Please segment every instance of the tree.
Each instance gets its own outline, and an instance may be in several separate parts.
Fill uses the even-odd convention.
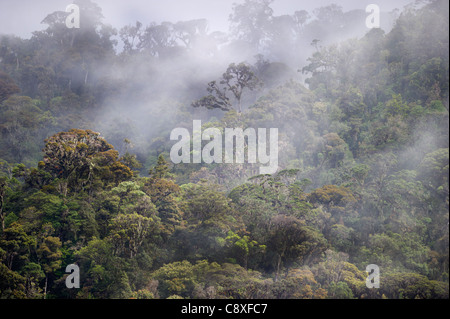
[[[73,129],[68,132],[62,132],[54,135],[46,140],[46,145],[44,149],[44,166],[46,170],[54,174],[55,177],[66,179],[70,177],[72,174],[80,176],[87,173],[84,171],[89,168],[89,160],[96,155],[107,152],[111,159],[117,156],[117,152],[113,151],[113,147],[100,137],[100,134],[89,130],[79,130]]]
[[[7,178],[5,177],[1,177],[0,175],[0,214],[1,228],[3,232],[5,228],[5,224],[6,210],[4,210],[4,208],[6,201],[7,180]]]
[[[138,169],[142,168],[142,165],[137,158],[136,154],[130,154],[128,148],[132,148],[134,146],[133,145],[129,139],[125,138],[123,142],[126,146],[125,147],[125,154],[118,160],[121,162],[125,165],[131,169]],[[134,175],[137,175],[138,171],[134,171],[132,172],[136,174]]]
[[[309,270],[298,268],[290,269],[286,277],[274,283],[270,288],[274,298],[279,299],[323,299],[327,297],[327,291],[319,286],[321,285],[315,280],[313,273]]]
[[[328,297],[331,299],[354,299],[354,297],[352,291],[345,282],[340,282],[336,283],[332,282],[328,288]]]
[[[177,253],[184,257],[184,256],[198,259],[199,257],[220,258],[220,254],[225,244],[225,238],[229,230],[234,230],[240,225],[238,217],[232,207],[229,199],[215,186],[200,182],[201,183],[183,185],[180,207],[184,214],[185,227],[179,229],[174,235],[175,242],[178,242]]]
[[[133,174],[130,168],[118,161],[118,152],[97,133],[90,130],[71,129],[70,131],[57,133],[46,140],[44,151],[43,169],[49,172],[55,177],[62,181],[59,186],[62,194],[67,195],[68,190],[75,190],[84,188],[92,184],[94,178],[109,182],[115,183],[130,178]]]
[[[25,289],[26,282],[26,278],[14,271],[10,270],[7,266],[0,262],[0,297],[4,299],[21,299],[26,298],[26,287]]]
[[[80,7],[80,28],[67,28],[65,24],[65,20],[69,14],[68,12],[58,11],[48,15],[42,22],[48,26],[45,30],[34,32],[31,41],[39,49],[33,62],[40,65],[49,65],[55,77],[54,83],[60,91],[68,90],[80,94],[86,92],[89,88],[89,84],[94,84],[98,83],[98,78],[94,69],[98,64],[103,62],[114,55],[113,47],[117,43],[111,39],[116,34],[116,30],[102,22],[103,17],[101,8],[95,3],[89,0],[79,0],[73,2]]]
[[[192,103],[192,106],[197,107],[205,107],[209,109],[213,109],[218,108],[224,111],[229,111],[234,109],[240,113],[242,113],[241,100],[243,91],[246,89],[252,91],[263,85],[252,70],[251,67],[244,63],[237,64],[234,63],[230,64],[219,83],[223,86],[221,88],[215,80],[208,83],[207,90],[210,94]],[[236,101],[238,105],[234,107],[230,99],[228,92],[232,92],[232,96]]]
[[[314,90],[321,87],[319,85],[323,85],[325,89],[325,94],[330,95],[332,91],[336,86],[336,71],[338,64],[338,50],[336,46],[331,46],[329,47],[321,48],[317,48],[316,52],[312,54],[313,55],[306,60],[310,63],[302,68],[302,73],[311,73],[312,77],[307,79],[305,82],[308,84],[310,89]],[[311,45],[317,46],[319,40],[315,39]]]
[[[40,134],[48,132],[48,128],[54,124],[54,119],[48,111],[43,111],[38,105],[38,101],[34,100],[27,96],[11,96],[0,105],[0,111],[2,115],[0,118],[0,148],[7,150],[4,158],[12,162],[21,162],[33,160],[39,152],[39,148],[42,142]]]
[[[174,35],[177,40],[181,41],[184,46],[188,49],[192,49],[195,45],[196,40],[200,40],[204,39],[207,35],[207,24],[208,26],[207,20],[203,19],[195,19],[197,20],[184,21],[180,21],[173,25],[173,29]]]
[[[113,243],[116,254],[123,255],[127,255],[131,258],[135,257],[138,253],[141,246],[149,233],[155,233],[156,229],[154,219],[150,217],[146,217],[136,213],[130,214],[120,214],[111,221],[110,226],[110,238]]]
[[[272,20],[273,10],[270,5],[273,0],[245,0],[244,4],[234,4],[232,13],[229,18],[231,22],[231,33],[237,38],[247,42],[255,49],[260,49],[266,39],[268,38],[270,25]]]
[[[128,54],[128,55],[133,53],[137,51],[137,47],[139,43],[139,39],[142,37],[143,31],[142,27],[142,23],[138,21],[136,21],[135,25],[129,25],[125,26],[119,31],[119,35],[123,43],[123,53]]]
[[[158,290],[162,298],[166,298],[173,295],[177,295],[182,297],[189,298],[193,289],[195,285],[195,281],[193,265],[189,262],[185,260],[177,262],[164,265],[153,273],[152,277],[159,281],[159,285]]]
[[[116,187],[112,188],[108,195],[109,203],[113,204],[116,206],[113,212],[117,210],[118,214],[126,214],[137,213],[143,216],[148,217],[154,217],[157,213],[155,206],[153,203],[151,198],[143,191],[143,187],[138,183],[134,181],[126,181],[121,183]]]
[[[151,180],[167,178],[173,177],[172,176],[169,172],[168,163],[165,159],[162,153],[158,157],[157,163],[155,167],[150,169],[149,173]]]
[[[349,88],[336,102],[336,104],[345,116],[340,120],[348,122],[349,130],[343,134],[344,139],[345,139],[354,155],[357,154],[359,147],[360,142],[361,128],[367,108],[368,107],[364,104],[363,97],[359,89],[353,88]]]
[[[172,30],[172,23],[168,22],[164,22],[159,25],[153,23],[147,27],[140,38],[140,42],[137,48],[145,51],[143,52],[149,52],[153,56],[157,57],[162,58],[166,57],[171,48],[175,46],[176,42],[173,37]]]
[[[124,279],[123,263],[121,258],[114,254],[114,250],[113,243],[107,239],[93,238],[78,251],[75,254],[76,259],[80,266],[80,272],[86,275],[80,277],[82,289],[79,293],[79,298],[88,298],[89,296],[99,298],[109,298],[114,295],[119,295],[126,290],[127,285]],[[122,297],[128,297],[126,295]]]
[[[264,279],[261,273],[257,271],[249,269],[246,269],[239,265],[227,263],[219,264],[213,262],[208,265],[205,261],[199,261],[194,267],[194,272],[198,277],[197,281],[203,282],[206,287],[213,287],[217,298],[238,299],[257,299],[270,298],[271,294],[270,289],[271,279]]]
[[[259,254],[263,254],[267,246],[258,244],[255,240],[251,240],[249,236],[240,236],[232,231],[228,231],[228,235],[225,239],[227,248],[229,249],[229,253],[232,258],[238,261],[246,270],[248,267],[249,260],[253,259]]]
[[[356,200],[350,190],[344,187],[340,187],[335,185],[326,185],[322,187],[315,190],[309,194],[309,200],[313,203],[319,203],[324,204],[330,206],[344,206],[348,203],[355,202]]]
[[[330,5],[318,8],[313,10],[314,15],[316,16],[319,21],[326,21],[333,24],[341,22],[342,14],[343,16],[342,7],[336,4],[332,4]]]
[[[31,246],[35,243],[35,239],[31,236],[26,233],[23,226],[15,221],[7,228],[2,232],[0,239],[0,249],[4,249],[4,259],[9,270],[13,270],[15,263],[17,257],[21,260],[28,260]]]
[[[391,273],[385,275],[383,280],[384,284],[380,286],[380,293],[385,294],[388,298],[397,299],[448,299],[449,294],[448,287],[445,283],[430,280],[425,276],[414,273]]]
[[[171,235],[175,230],[181,224],[183,213],[176,199],[176,197],[180,195],[181,189],[173,180],[173,175],[169,171],[168,164],[161,153],[158,158],[157,165],[149,171],[150,178],[144,185],[143,190],[148,194],[158,210],[158,215],[161,219],[163,232],[166,236]]]
[[[328,294],[334,299],[360,297],[366,289],[365,280],[367,276],[367,273],[358,269],[355,265],[349,262],[349,255],[342,252],[337,252],[329,249],[325,251],[325,257],[323,261],[314,265],[311,269],[317,281],[321,286],[323,288],[328,290]]]
[[[369,240],[367,244],[367,249],[361,249],[360,255],[361,257],[365,255],[365,259],[360,262],[370,261],[384,268],[405,269],[412,270],[417,273],[428,274],[427,260],[429,259],[430,253],[430,249],[421,242],[419,234],[412,232],[408,232],[404,234],[389,232],[375,234],[369,237]]]
[[[305,10],[301,10],[299,11],[295,11],[293,17],[294,20],[296,24],[297,32],[299,33],[302,31],[307,20],[311,18],[310,14]]]
[[[67,231],[70,223],[65,217],[68,210],[68,208],[64,200],[61,196],[40,191],[36,191],[25,199],[28,204],[27,207],[21,211],[21,214],[23,226],[29,233],[39,233],[45,230],[49,235],[55,232],[59,237],[63,238],[69,235]]]
[[[51,236],[45,236],[39,244],[36,250],[36,253],[45,275],[44,296],[47,294],[48,284],[49,275],[56,270],[60,268],[62,262],[61,258],[62,254],[61,248],[62,244],[59,238]]]
[[[324,142],[324,149],[322,154],[323,158],[321,166],[326,162],[328,162],[330,167],[334,168],[342,166],[345,157],[348,150],[348,145],[344,140],[340,138],[338,134],[334,133],[329,133],[323,136]]]
[[[233,210],[230,206],[230,200],[221,192],[216,189],[216,187],[201,182],[198,184],[190,184],[189,187],[184,187],[184,199],[186,207],[186,213],[188,213],[188,218],[192,218],[192,223],[205,227],[218,226],[225,229],[227,228],[227,216]]]
[[[16,93],[20,93],[20,88],[14,82],[7,74],[1,71],[0,72],[0,104],[10,96]]]
[[[449,162],[449,148],[441,148],[427,154],[423,159],[418,168],[419,174],[419,178],[425,182],[425,186],[433,190],[441,191],[442,194],[447,194],[448,199],[448,192],[449,188],[448,184]]]
[[[275,282],[279,279],[280,272],[283,265],[288,271],[291,264],[297,260],[301,264],[306,264],[326,250],[327,246],[327,242],[318,231],[308,226],[302,221],[294,217],[280,214],[272,218],[271,227],[267,244],[267,249],[275,253]]]
[[[229,196],[232,200],[234,205],[241,216],[247,230],[258,243],[263,243],[267,240],[268,232],[270,225],[270,221],[277,213],[277,207],[275,207],[274,203],[270,201],[270,198],[263,196],[261,188],[255,185],[253,185],[246,183],[235,188],[230,192]]]

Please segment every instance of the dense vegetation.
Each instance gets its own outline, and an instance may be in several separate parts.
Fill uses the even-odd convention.
[[[80,1],[82,29],[67,29],[63,11],[48,15],[43,22],[49,27],[26,40],[8,34],[0,37],[0,298],[448,298],[449,282],[449,112],[449,16],[447,0],[427,1],[422,7],[407,7],[398,17],[391,30],[367,29],[361,34],[350,34],[359,21],[364,27],[365,11],[344,12],[337,4],[315,10],[313,15],[301,10],[291,15],[275,16],[268,0],[249,0],[233,6],[230,34],[208,31],[205,20],[128,25],[118,30],[102,23],[101,8],[89,1]],[[256,164],[171,164],[169,132],[176,127],[192,128],[192,119],[202,119],[204,127],[279,128],[279,171],[272,175],[259,175]],[[229,82],[237,65],[243,67],[255,85],[245,84],[226,98],[218,85]],[[74,263],[80,266],[81,288],[66,289],[64,267]],[[377,264],[381,271],[380,289],[366,289],[366,265]]]

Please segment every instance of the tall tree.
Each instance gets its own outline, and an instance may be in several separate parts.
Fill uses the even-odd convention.
[[[111,221],[110,225],[111,229],[110,234],[110,239],[113,244],[116,253],[120,256],[128,255],[131,258],[135,257],[139,251],[140,248],[150,232],[155,232],[155,221],[150,217],[146,217],[136,213],[130,214],[120,214]]]
[[[318,256],[328,248],[327,242],[323,237],[321,233],[305,224],[305,222],[293,217],[280,214],[272,218],[271,222],[272,226],[269,235],[267,245],[267,249],[275,253],[274,267],[275,269],[275,281],[277,281],[283,266],[288,270],[292,263],[297,260],[300,264],[306,264]]]
[[[52,136],[46,140],[46,145],[44,149],[44,154],[43,169],[51,173],[54,177],[63,180],[60,185],[62,194],[67,195],[68,186],[77,189],[85,187],[96,177],[106,182],[117,182],[125,180],[133,175],[132,171],[118,160],[118,152],[97,133],[90,130],[85,130],[73,129],[67,132],[61,132]]]
[[[245,0],[245,2],[241,4],[234,4],[232,13],[229,18],[231,22],[231,33],[237,38],[246,41],[255,49],[259,49],[269,37],[269,30],[273,15],[273,9],[269,6],[274,0]]]
[[[237,64],[233,63],[228,66],[228,67],[218,85],[216,81],[212,81],[208,83],[207,90],[210,94],[192,103],[192,106],[197,107],[205,107],[209,109],[213,109],[218,108],[224,111],[229,111],[233,109],[242,114],[242,108],[241,103],[242,95],[245,89],[252,91],[262,86],[262,83],[255,74],[250,66],[244,63]],[[227,92],[231,92],[231,98],[234,98],[237,104],[234,107]]]
[[[0,219],[2,232],[5,228],[5,224],[6,210],[4,209],[6,202],[7,179],[8,178],[0,176]]]
[[[17,85],[7,74],[1,71],[0,72],[0,103],[7,99],[7,98],[13,94],[20,92],[20,88]]]

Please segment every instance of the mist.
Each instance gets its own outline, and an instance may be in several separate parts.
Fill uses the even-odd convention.
[[[40,298],[272,298],[353,299],[448,298],[448,228],[449,189],[448,184],[449,113],[448,2],[444,0],[378,1],[380,24],[374,27],[365,8],[373,1],[234,0],[144,1],[75,0],[80,15],[65,11],[69,3],[61,0],[0,2],[0,252],[0,278],[15,275],[26,284],[4,290],[0,284],[0,298],[14,296]],[[82,291],[67,290],[59,274],[67,263],[77,263],[83,273]],[[367,265],[379,267],[383,276],[379,287],[370,287],[366,280]],[[28,249],[11,248],[5,234],[16,234]],[[69,26],[68,18],[79,19],[80,27]],[[205,130],[221,139],[209,141]],[[267,132],[265,147],[256,147]],[[236,162],[230,153],[236,144]]]
[[[102,64],[97,61],[89,76],[93,79],[100,78],[116,81],[118,85],[125,83],[133,88],[133,94],[115,95],[111,98],[106,97],[106,102],[96,111],[98,118],[93,121],[96,129],[111,139],[117,146],[126,137],[145,147],[162,129],[162,123],[166,122],[168,126],[175,125],[176,120],[167,116],[174,113],[173,108],[180,104],[188,109],[191,101],[202,94],[201,89],[208,81],[218,78],[230,63],[237,62],[257,63],[256,56],[260,55],[266,62],[283,64],[286,68],[278,70],[274,79],[266,81],[273,86],[289,78],[304,82],[304,76],[296,71],[306,65],[306,59],[316,50],[310,43],[316,38],[320,38],[320,46],[325,46],[342,41],[351,37],[362,37],[368,30],[365,24],[365,3],[358,1],[342,1],[337,8],[348,16],[338,26],[336,21],[327,26],[327,21],[319,21],[312,11],[332,4],[325,1],[316,2],[279,0],[270,4],[273,18],[281,18],[287,15],[293,15],[295,11],[306,10],[310,15],[305,25],[316,29],[308,34],[308,30],[298,39],[282,37],[274,42],[256,47],[235,40],[230,19],[234,1],[192,1],[180,3],[176,1],[160,2],[132,2],[96,1],[101,11],[101,23],[115,29],[116,33],[111,36],[111,41],[116,41],[114,48],[115,54],[123,57],[125,62],[120,65]],[[125,26],[134,27],[138,21],[142,24],[141,33],[150,25],[161,26],[167,22],[174,25],[180,21],[201,21],[205,28],[202,34],[196,34],[195,46],[186,49],[178,38],[167,58],[157,56],[161,53],[152,52],[150,58],[143,50],[135,47],[130,49],[144,54],[134,55],[123,52],[124,42],[117,33]],[[64,11],[66,5],[61,1],[48,1],[34,10],[20,10],[17,4],[9,3],[3,13],[9,12],[8,16],[0,19],[5,26],[0,28],[8,33],[27,34],[32,27],[45,30],[42,26],[38,28],[36,21],[42,21],[49,9]],[[379,3],[382,13],[381,25],[384,30],[389,31],[398,12],[408,2],[402,1],[385,1]],[[120,137],[109,132],[108,128],[118,121],[125,121],[128,128]],[[170,100],[165,105],[166,110],[161,113],[158,104],[166,99]],[[20,4],[26,9],[34,5],[25,1]],[[22,18],[31,11],[33,17]],[[178,49],[187,51],[179,54],[174,51]],[[139,153],[145,151],[139,148],[134,151]],[[42,11],[41,18],[34,17]],[[255,95],[249,102],[257,100]],[[10,23],[21,20],[20,24]],[[165,120],[161,122],[161,114]],[[266,92],[271,86],[266,86]]]
[[[338,47],[349,39],[361,39],[370,31],[365,23],[368,13],[364,12],[368,3],[350,0],[336,3],[325,1],[314,2],[286,0],[262,1],[267,21],[254,21],[253,27],[261,28],[259,33],[252,33],[237,9],[243,4],[235,1],[197,1],[181,2],[177,1],[155,2],[130,1],[126,3],[117,1],[76,1],[89,12],[81,20],[88,25],[84,28],[64,30],[57,24],[62,22],[55,14],[47,14],[53,10],[65,16],[66,2],[56,1],[46,1],[38,7],[30,1],[2,3],[0,33],[24,37],[25,41],[32,42],[41,36],[55,32],[65,32],[72,37],[64,49],[69,57],[76,44],[72,42],[85,32],[97,32],[106,46],[104,55],[92,59],[88,55],[82,67],[74,65],[64,70],[65,84],[59,83],[61,90],[75,90],[80,97],[91,94],[83,88],[88,84],[98,89],[95,104],[87,104],[82,111],[90,116],[75,124],[82,128],[91,128],[101,133],[123,154],[127,146],[123,143],[124,139],[130,140],[139,160],[145,164],[143,171],[155,164],[156,156],[153,143],[166,139],[172,128],[188,126],[195,119],[214,122],[225,115],[221,111],[192,108],[191,103],[206,94],[206,84],[211,81],[218,80],[231,63],[244,63],[251,65],[264,84],[259,91],[245,93],[242,106],[246,111],[261,97],[287,81],[295,81],[308,88],[308,72],[301,72],[309,63],[308,59],[315,53],[333,46]],[[381,13],[381,30],[387,35],[404,8],[420,8],[418,4],[405,1],[380,1],[379,5]],[[58,43],[44,49],[49,57],[53,54],[51,50],[58,50]],[[158,151],[168,152],[168,145]]]

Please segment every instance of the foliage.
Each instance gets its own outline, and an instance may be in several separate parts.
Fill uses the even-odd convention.
[[[270,0],[247,0],[232,6],[230,33],[210,32],[205,19],[185,21],[127,25],[118,31],[102,22],[101,7],[89,1],[74,1],[81,7],[82,29],[68,29],[64,24],[66,12],[53,12],[42,21],[47,26],[29,39],[0,35],[0,298],[129,298],[142,299],[175,298],[418,299],[448,299],[449,261],[449,141],[448,118],[449,78],[448,33],[448,1],[432,0],[403,9],[392,26],[358,33],[356,26],[367,16],[363,9],[345,12],[338,4],[276,16]],[[172,127],[190,128],[193,119],[202,119],[204,128],[278,128],[279,170],[272,175],[258,175],[257,164],[173,164],[167,159],[172,145],[168,137]],[[76,263],[81,270],[80,289],[67,290],[65,266]],[[366,288],[366,265],[377,264],[381,271],[380,289]]]
[[[212,81],[208,83],[207,90],[210,94],[193,103],[193,107],[205,107],[209,109],[219,108],[224,111],[229,111],[233,109],[240,113],[242,112],[241,102],[242,94],[245,89],[252,91],[263,85],[261,82],[251,69],[252,68],[244,63],[235,64],[231,63],[228,67],[225,73],[223,73],[222,78],[219,83],[223,86],[222,88],[218,86],[216,81]],[[232,97],[237,101],[237,106],[234,108],[229,96],[226,95],[228,91],[232,93]]]

